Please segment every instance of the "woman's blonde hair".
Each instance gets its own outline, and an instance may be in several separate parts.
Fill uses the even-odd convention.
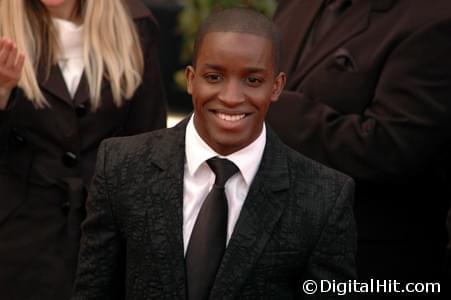
[[[104,79],[108,80],[110,84],[114,103],[118,106],[131,97],[141,82],[144,67],[143,56],[138,35],[126,4],[121,0],[79,0],[78,12],[83,26],[83,45],[84,71],[88,83],[91,100],[91,105],[94,110],[101,105],[101,86]],[[43,64],[48,74],[52,64],[56,64],[59,47],[58,36],[50,16],[40,0],[0,0],[0,36],[8,37],[15,42],[19,50],[25,54],[25,61],[19,85],[36,107],[42,108],[49,105],[38,85],[36,73],[39,64]]]

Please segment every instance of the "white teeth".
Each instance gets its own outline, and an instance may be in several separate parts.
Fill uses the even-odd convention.
[[[221,113],[217,113],[216,115],[221,119],[227,121],[233,122],[238,121],[244,118],[245,116],[245,114],[238,114],[232,115]]]

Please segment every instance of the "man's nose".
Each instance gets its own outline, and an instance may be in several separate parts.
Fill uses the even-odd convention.
[[[239,104],[243,102],[245,98],[242,85],[240,81],[236,80],[229,80],[223,85],[221,90],[219,94],[219,100],[225,104],[226,105],[230,106],[234,106]]]

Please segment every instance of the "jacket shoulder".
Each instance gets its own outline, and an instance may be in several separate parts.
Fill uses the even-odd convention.
[[[134,161],[138,162],[158,151],[162,151],[163,145],[166,145],[171,142],[165,142],[172,137],[171,129],[167,128],[135,135],[123,137],[114,137],[106,139],[101,143],[100,149],[105,149],[105,151],[108,155],[108,160],[117,161]]]

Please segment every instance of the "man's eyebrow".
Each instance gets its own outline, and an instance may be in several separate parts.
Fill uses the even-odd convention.
[[[203,68],[212,69],[222,71],[220,70],[224,70],[224,68],[220,65],[205,63],[200,66]]]
[[[266,68],[256,67],[252,67],[245,69],[250,73],[263,73],[267,72],[267,69]]]
[[[267,70],[266,68],[256,67],[249,67],[245,70],[249,73],[263,73],[267,72]],[[221,71],[225,69],[222,65],[212,64],[206,63],[201,66],[204,68],[206,68]]]

